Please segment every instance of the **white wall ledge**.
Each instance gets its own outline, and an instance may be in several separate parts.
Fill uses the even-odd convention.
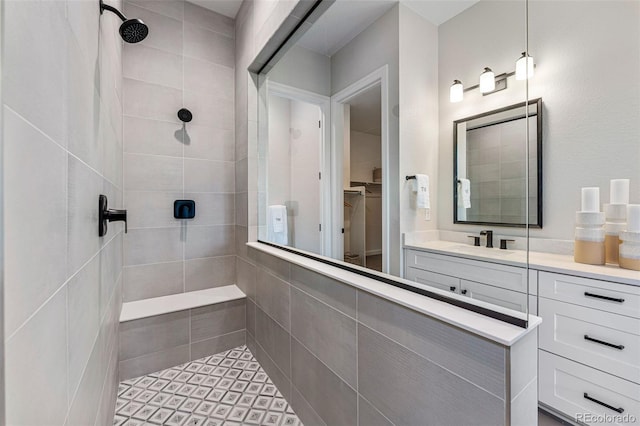
[[[529,314],[527,329],[520,327],[444,302],[387,284],[383,282],[293,253],[264,244],[256,242],[248,242],[247,246],[269,254],[359,289],[370,293],[447,323],[505,346],[511,346],[540,325],[543,319]],[[526,314],[482,302],[477,302],[473,304],[518,318],[525,318]],[[461,300],[470,303],[468,299],[435,289],[429,290],[447,297]],[[408,285],[416,284],[411,281],[395,277],[391,278]],[[375,274],[375,271],[366,270],[367,272]]]

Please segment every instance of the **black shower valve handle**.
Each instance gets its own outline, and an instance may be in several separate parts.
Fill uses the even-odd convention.
[[[108,227],[108,222],[123,221],[125,226],[125,234],[128,230],[127,223],[127,210],[113,209],[108,209],[108,201],[106,195],[99,195],[98,220],[99,233],[99,237],[102,237],[106,235]]]

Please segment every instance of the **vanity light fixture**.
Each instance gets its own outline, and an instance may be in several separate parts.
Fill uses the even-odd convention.
[[[480,80],[479,85],[481,93],[486,93],[491,92],[495,90],[495,75],[493,71],[489,67],[485,67],[483,72],[480,76]]]
[[[463,100],[463,91],[464,93],[463,85],[461,81],[456,79],[450,88],[450,102],[454,103],[459,102]]]
[[[534,61],[532,57],[525,52],[522,52],[522,56],[517,60],[516,65],[515,76],[516,80],[525,80],[534,76]]]

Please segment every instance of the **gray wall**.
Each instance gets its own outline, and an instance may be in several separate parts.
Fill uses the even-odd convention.
[[[75,425],[108,424],[112,418],[117,382],[117,325],[121,306],[122,224],[112,224],[106,237],[97,236],[97,201],[99,193],[108,195],[112,207],[122,208],[122,125],[121,40],[118,34],[119,20],[114,14],[99,15],[96,1],[4,1],[2,22],[3,62],[2,76],[4,157],[3,178],[7,184],[3,196],[6,223],[5,244],[6,261],[4,297],[4,325],[6,356],[6,423],[14,425],[24,424]],[[120,7],[120,1],[112,1],[113,6]]]
[[[227,302],[125,322],[120,325],[119,363],[119,380],[125,380],[155,372],[237,347],[245,343],[245,298]]]
[[[125,205],[129,213],[129,232],[125,237],[124,302],[232,284],[235,280],[235,194],[234,105],[234,23],[231,19],[183,1],[161,2],[125,1],[125,14],[142,18],[150,27],[150,37],[138,44],[125,46],[123,53],[124,129],[124,173]],[[177,199],[193,199],[196,203],[196,217],[192,220],[173,219],[173,202]],[[187,137],[182,134],[182,125],[175,113],[184,106],[193,113],[193,120],[186,125]]]
[[[501,425],[519,419],[512,424],[537,424],[535,416],[523,419],[524,410],[537,406],[536,357],[536,333],[532,333],[511,349],[507,348],[319,274],[251,248],[248,255],[256,267],[245,268],[239,278],[239,285],[247,289],[247,345],[305,425],[384,425],[401,424],[458,425]],[[509,364],[514,376],[510,376]]]
[[[399,227],[392,225],[399,223],[400,211],[399,193],[397,189],[399,185],[398,173],[400,148],[399,135],[399,16],[400,5],[396,5],[331,57],[331,76],[332,94],[335,94],[381,67],[387,64],[389,81],[388,92],[388,100],[389,122],[388,126],[389,142],[389,164],[390,170],[384,170],[384,165],[382,172],[390,177],[390,189],[387,195],[389,204],[391,206],[389,215],[386,219],[389,224],[390,269],[388,272],[394,275],[400,275],[401,265],[401,251],[400,231]]]

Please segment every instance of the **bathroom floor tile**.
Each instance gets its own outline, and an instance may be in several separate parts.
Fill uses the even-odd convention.
[[[152,425],[207,426],[240,425],[303,426],[282,395],[245,345],[243,346],[144,376],[124,381],[119,384],[114,424],[118,426],[147,424]]]

